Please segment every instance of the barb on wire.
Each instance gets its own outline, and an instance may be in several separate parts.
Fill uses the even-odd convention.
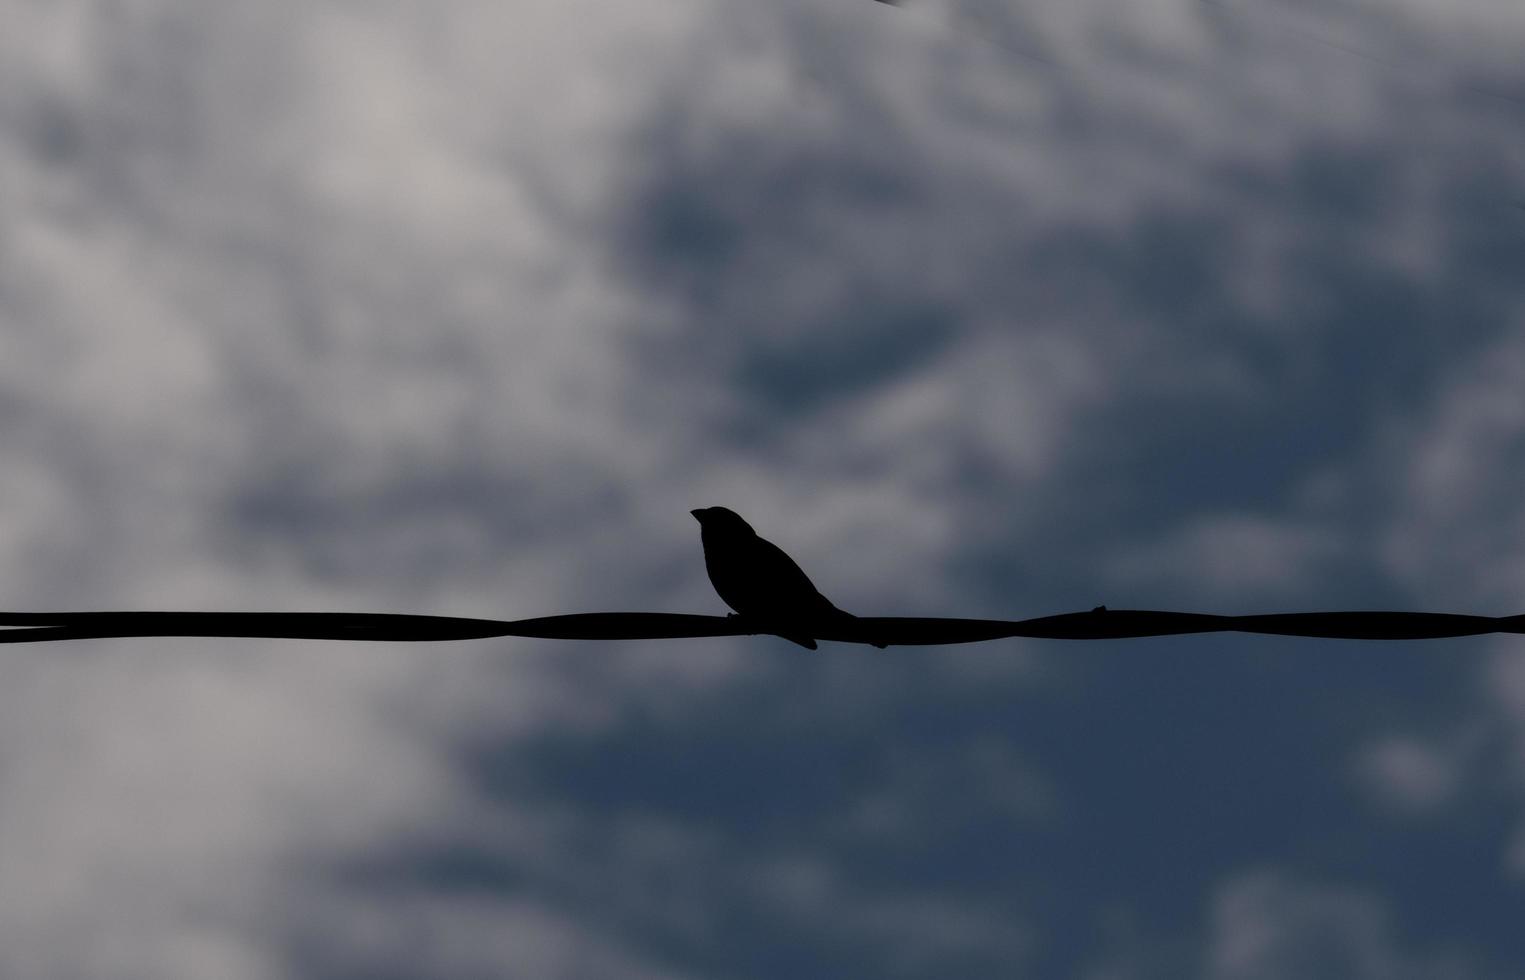
[[[92,611],[88,612],[0,613],[0,643],[14,643],[128,637],[242,637],[401,642],[451,641],[505,636],[578,640],[639,640],[797,633],[799,623],[782,626],[741,617],[638,612],[607,612],[561,615],[509,621],[424,615],[305,612],[256,612]],[[1218,632],[1238,632],[1321,638],[1384,640],[1429,639],[1500,633],[1525,633],[1525,615],[1497,617],[1398,611],[1344,611],[1235,616],[1148,610],[1111,610],[1100,606],[1090,611],[1019,620],[904,617],[854,617],[811,630],[818,639],[883,646],[957,644],[1015,637],[1100,640]]]

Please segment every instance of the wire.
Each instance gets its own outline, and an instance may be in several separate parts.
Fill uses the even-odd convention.
[[[818,639],[877,645],[936,645],[978,642],[1011,637],[1100,640],[1220,632],[1237,632],[1331,639],[1401,640],[1447,638],[1499,633],[1525,633],[1525,615],[1498,617],[1398,611],[1342,611],[1233,616],[1146,610],[1109,610],[1104,605],[1093,610],[1017,621],[954,618],[868,617],[822,625],[765,623],[743,618],[647,612],[606,612],[562,615],[510,621],[421,615],[306,612],[209,612],[99,611],[1,614],[0,644],[131,637],[245,637],[392,642],[433,642],[508,636],[533,638],[605,641],[713,637],[807,632]]]

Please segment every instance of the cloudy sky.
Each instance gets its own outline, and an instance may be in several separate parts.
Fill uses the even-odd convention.
[[[1034,616],[1106,605],[1225,613],[1384,607],[1506,615],[1525,611],[1525,9],[1515,0],[1067,0],[780,0],[229,2],[0,0],[0,605],[13,609],[304,609],[514,617],[618,608],[718,614],[689,508],[725,503],[794,555],[838,605],[864,614]],[[814,655],[772,637],[613,644],[502,640],[416,646],[180,639],[7,646],[0,654],[0,975],[46,980],[925,977],[1478,979],[1519,976],[1525,949],[1525,645],[1513,636],[1391,645],[1224,635],[1101,643],[1023,642],[885,652],[827,644]]]

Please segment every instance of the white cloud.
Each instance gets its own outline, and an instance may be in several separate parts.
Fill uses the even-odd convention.
[[[1463,959],[1448,953],[1418,952],[1403,940],[1383,902],[1359,891],[1337,885],[1307,881],[1274,870],[1246,873],[1225,882],[1213,895],[1210,913],[1210,930],[1203,971],[1210,980],[1254,980],[1289,977],[1399,980],[1403,978],[1462,978],[1481,975],[1470,970]]]
[[[849,881],[828,863],[801,856],[782,856],[758,863],[750,877],[763,908],[794,923],[808,933],[828,933],[838,942],[846,940],[870,944],[875,970],[893,975],[919,975],[945,962],[1001,963],[1008,969],[1022,963],[1033,951],[1033,937],[1027,925],[1009,914],[983,908],[978,904],[928,892],[903,895]]]
[[[280,949],[269,945],[281,923],[269,920],[271,895],[313,854],[336,856],[386,836],[420,817],[451,779],[432,748],[386,720],[377,698],[411,668],[397,654],[333,650],[325,661],[300,650],[277,652],[233,641],[177,640],[79,644],[72,648],[8,648],[2,765],[7,805],[0,826],[0,846],[7,855],[7,885],[0,903],[1,969],[31,976],[190,976],[202,969],[237,977],[276,976]]]
[[[887,756],[884,775],[843,816],[843,823],[856,839],[883,839],[906,843],[934,838],[947,832],[947,828],[967,819],[994,819],[1012,826],[1038,827],[1062,820],[1065,804],[1055,783],[1026,756],[1001,739],[993,736],[923,754],[913,747],[905,747]],[[948,799],[963,795],[962,806],[949,808]]]
[[[297,969],[321,968],[345,976],[365,976],[394,970],[404,962],[420,976],[463,977],[513,975],[582,978],[630,977],[636,980],[674,980],[687,975],[632,947],[616,936],[600,933],[574,915],[559,911],[542,902],[507,895],[447,896],[426,892],[381,890],[379,894],[356,893],[346,900],[307,909],[302,928],[304,953]]]
[[[1525,474],[1525,342],[1508,333],[1452,368],[1432,407],[1408,433],[1393,439],[1392,463],[1402,476],[1397,484],[1398,508],[1384,547],[1394,573],[1427,593],[1454,596],[1474,607],[1501,606],[1499,613],[1517,611],[1525,592],[1525,510],[1515,489]]]
[[[1390,736],[1375,741],[1363,749],[1357,763],[1360,774],[1380,797],[1402,812],[1423,814],[1437,810],[1452,801],[1466,776],[1466,746],[1450,746],[1414,737]]]
[[[995,52],[837,4],[489,4],[8,4],[0,17],[0,582],[15,607],[356,608],[514,616],[614,605],[713,609],[686,509],[726,501],[774,532],[840,601],[872,613],[952,602],[942,571],[968,543],[1045,518],[1023,493],[1063,474],[1071,435],[1087,413],[1144,386],[1234,374],[1179,355],[1181,340],[1086,278],[1016,288],[1012,257],[1060,225],[1095,232],[1102,253],[1161,206],[1222,207],[1262,238],[1228,236],[1260,270],[1228,291],[1274,309],[1298,231],[1216,176],[1224,166],[1276,167],[1319,139],[1380,139],[1402,105],[1383,86],[1323,63],[1311,70],[1217,45],[1191,6],[1155,3],[1121,14],[1100,4],[1054,7],[1042,24],[1068,68],[1014,68]],[[1,973],[32,977],[283,977],[313,922],[333,926],[324,955],[441,977],[492,968],[512,949],[534,973],[670,975],[615,930],[537,896],[360,895],[329,877],[338,864],[383,853],[432,825],[471,826],[499,814],[459,777],[461,743],[607,725],[627,710],[663,710],[710,689],[768,676],[737,644],[589,662],[533,644],[381,649],[178,640],[7,649],[0,670]],[[947,336],[863,385],[784,419],[749,405],[732,371],[762,353],[787,357],[868,297],[895,308],[907,290],[951,311]],[[671,285],[614,267],[643,176],[671,168],[701,213],[737,205],[746,233],[716,306],[674,300]],[[801,915],[846,903],[845,929],[913,958],[971,949],[1022,957],[1030,936],[976,905],[936,893],[883,895],[820,870]],[[1135,561],[1249,590],[1271,589],[1323,557],[1306,527],[1237,516],[1208,519]],[[912,204],[882,208],[854,197],[852,173],[802,199],[761,193],[800,163],[869,159],[890,152]],[[1010,782],[1013,813],[1053,804],[1036,764],[1001,756],[975,771]],[[1435,425],[1434,459],[1459,429],[1490,451],[1508,431],[1464,406]],[[845,346],[849,358],[897,338],[876,322]],[[1414,492],[1432,515],[1451,491],[1425,476]],[[729,440],[725,428],[761,418],[766,438]],[[770,209],[788,213],[798,237],[768,235]],[[1272,902],[1252,889],[1224,914]],[[1374,224],[1361,245],[1381,255],[1384,225]],[[1509,373],[1485,385],[1508,407]],[[1113,60],[1120,34],[1144,57]]]
[[[620,481],[646,479],[651,440],[618,422],[623,387],[612,330],[620,303],[585,260],[575,222],[549,219],[530,177],[565,177],[557,205],[586,208],[612,157],[598,150],[647,90],[587,59],[639,35],[670,44],[693,16],[676,6],[586,18],[559,5],[474,8],[455,21],[431,10],[141,5],[125,8],[8,6],[0,172],[8,202],[0,242],[0,393],[12,407],[0,456],[0,578],[14,607],[349,608],[537,614],[591,599],[574,588],[580,559],[553,536],[592,541],[620,506],[580,530],[577,523]],[[0,972],[28,977],[284,977],[305,907],[373,922],[420,916],[439,944],[389,950],[424,975],[449,975],[498,961],[512,940],[543,974],[635,975],[639,960],[528,899],[498,908],[370,908],[327,879],[328,869],[475,804],[450,755],[461,737],[600,723],[600,694],[573,693],[528,643],[506,664],[488,645],[379,648],[176,640],[7,648],[0,704],[0,848],[8,856],[0,916]],[[468,560],[440,561],[426,584],[408,570],[446,543]],[[536,70],[572,99],[544,112]],[[424,487],[389,511],[373,501],[410,482]],[[483,542],[505,511],[525,530]],[[369,955],[365,935],[341,955]]]
[[[1525,799],[1525,660],[1516,643],[1503,643],[1484,674],[1484,680],[1490,707],[1501,715],[1512,750],[1505,757],[1506,772],[1505,777],[1513,787],[1516,800]],[[1516,877],[1525,878],[1525,819],[1521,819],[1504,856],[1505,868]]]
[[[1122,588],[1167,582],[1178,588],[1231,600],[1257,599],[1277,595],[1299,594],[1322,577],[1324,564],[1340,553],[1341,546],[1334,529],[1298,519],[1285,520],[1240,514],[1203,516],[1151,543],[1125,548],[1109,560],[1108,574]]]

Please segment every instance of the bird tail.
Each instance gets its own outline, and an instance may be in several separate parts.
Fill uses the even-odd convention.
[[[863,642],[883,650],[889,645],[887,640],[870,627],[862,618],[841,610],[835,610],[836,614],[844,625],[853,632],[857,634],[856,642]]]
[[[815,620],[815,625],[827,630],[829,634],[837,631],[828,627],[844,628],[855,636],[851,642],[863,642],[884,650],[888,645],[888,640],[872,631],[859,617],[833,607],[829,621]],[[811,650],[819,649],[811,626],[811,620],[786,624],[775,624],[769,632]]]
[[[866,643],[870,646],[875,646],[879,649],[885,649],[889,642],[860,617],[839,608],[833,607],[833,619],[837,620],[836,625],[843,626],[856,635],[848,642],[855,643]]]

